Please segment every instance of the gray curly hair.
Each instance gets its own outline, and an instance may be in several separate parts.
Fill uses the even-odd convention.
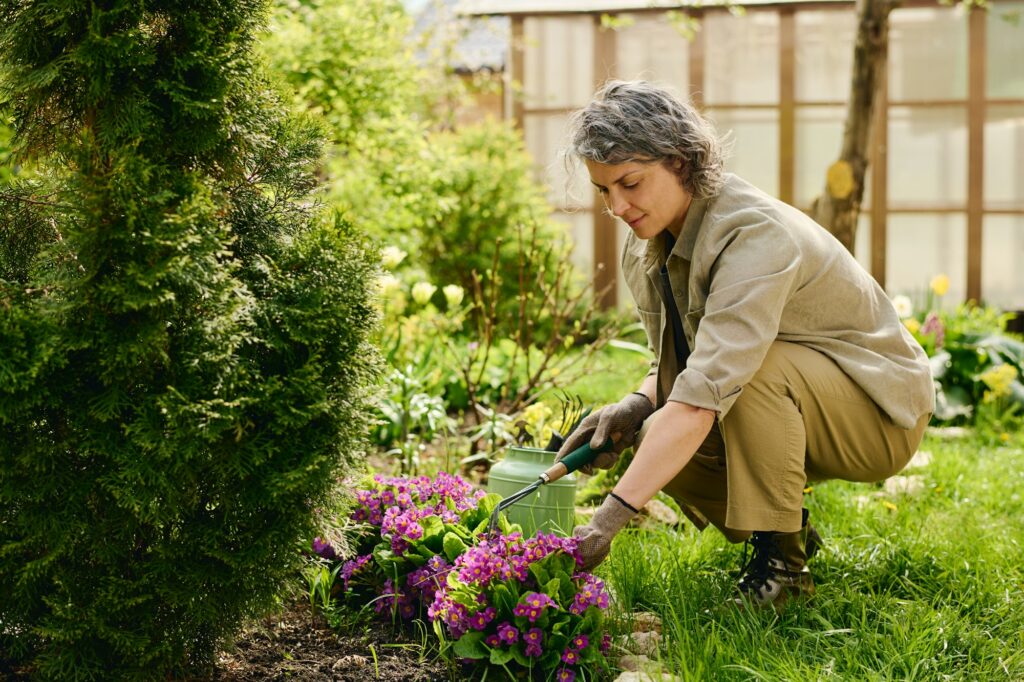
[[[664,89],[646,81],[628,81],[612,80],[605,83],[595,95],[592,102],[572,115],[569,121],[570,141],[565,153],[567,161],[574,157],[606,164],[618,164],[632,161],[647,163],[681,161],[679,175],[684,187],[696,198],[709,198],[718,193],[724,181],[724,159],[723,144],[710,123],[691,106]]]

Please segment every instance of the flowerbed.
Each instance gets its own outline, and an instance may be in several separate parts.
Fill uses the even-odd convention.
[[[578,569],[581,562],[574,539],[539,533],[526,539],[502,517],[495,534],[485,537],[490,516],[500,499],[496,494],[486,494],[459,477],[443,473],[434,477],[396,478],[377,475],[365,480],[355,494],[357,504],[349,519],[356,555],[342,559],[332,545],[318,538],[313,543],[314,552],[332,565],[337,578],[336,590],[350,606],[372,603],[375,611],[403,621],[427,617],[441,641],[441,652],[475,667],[497,666],[512,675],[524,672],[546,679],[569,680],[594,678],[590,673],[604,668],[609,638],[603,627],[608,595],[601,580]]]

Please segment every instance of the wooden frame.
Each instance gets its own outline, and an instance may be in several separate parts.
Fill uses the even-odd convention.
[[[594,195],[594,237],[593,260],[595,266],[594,279],[595,290],[601,293],[598,303],[605,308],[617,306],[618,301],[617,283],[618,277],[618,226],[614,217],[608,214],[605,208],[603,198],[595,190]],[[615,31],[604,29],[601,24],[601,15],[594,15],[594,65],[593,72],[596,89],[607,80],[615,76],[617,49]]]
[[[863,213],[869,218],[871,250],[868,268],[883,288],[886,284],[889,215],[928,214],[965,214],[967,227],[966,296],[979,301],[982,295],[984,221],[986,215],[1024,215],[1024,203],[987,208],[984,199],[984,137],[987,106],[1024,105],[1024,97],[986,100],[986,11],[974,7],[968,17],[968,91],[965,99],[889,99],[887,73],[883,76],[876,107],[876,120],[871,148],[871,203]],[[966,112],[968,139],[967,202],[939,204],[889,203],[888,152],[890,109],[894,107],[926,108],[957,107]],[[850,4],[833,2],[779,3],[751,6],[747,12],[775,11],[779,18],[779,101],[775,104],[716,104],[714,109],[776,110],[778,114],[779,173],[778,196],[791,204],[795,201],[796,115],[799,108],[844,106],[844,101],[796,100],[796,13],[807,10],[849,10]],[[617,221],[605,213],[600,197],[595,197],[592,212],[594,223],[594,263],[605,263],[605,270],[594,274],[599,287],[617,281]],[[616,57],[615,32],[601,27],[601,13],[593,13],[595,87],[613,74]],[[689,95],[697,108],[705,109],[705,33],[699,30],[689,46]],[[512,15],[513,49],[511,63],[513,76],[523,76],[523,14]],[[527,114],[566,114],[573,109],[559,107],[526,109],[521,95],[513,97],[512,116],[521,128]],[[727,11],[726,7],[680,7],[699,21],[712,12]],[[554,12],[529,14],[538,17],[580,17],[586,13]],[[942,7],[934,2],[911,0],[900,7]],[[623,13],[633,14],[664,13],[664,9],[632,9]],[[601,301],[605,305],[616,305],[615,289]]]

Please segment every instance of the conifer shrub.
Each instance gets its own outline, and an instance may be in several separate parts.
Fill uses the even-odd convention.
[[[47,679],[154,679],[208,668],[219,645],[248,617],[270,605],[301,559],[297,546],[316,531],[316,513],[362,448],[366,389],[377,373],[377,358],[366,340],[376,317],[368,295],[376,274],[377,253],[349,224],[321,214],[314,198],[321,131],[313,121],[292,116],[253,56],[253,37],[265,19],[265,2],[0,0],[0,97],[12,113],[14,156],[38,169],[31,180],[0,187],[0,266],[0,648],[0,656]],[[33,244],[9,244],[33,234]]]

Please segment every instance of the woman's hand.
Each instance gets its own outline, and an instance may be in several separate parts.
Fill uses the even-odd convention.
[[[556,455],[555,462],[589,442],[592,448],[599,449],[610,437],[614,443],[610,449],[597,455],[593,462],[580,468],[581,473],[590,475],[594,469],[607,469],[613,466],[624,449],[633,445],[643,423],[654,411],[654,407],[648,397],[640,393],[631,393],[618,402],[598,409],[583,419],[579,425],[568,437]]]
[[[607,495],[601,507],[599,507],[588,524],[575,529],[573,535],[578,541],[577,549],[583,561],[581,568],[585,570],[590,570],[599,564],[608,556],[612,539],[632,518],[635,514],[635,510],[628,507],[613,495]]]

